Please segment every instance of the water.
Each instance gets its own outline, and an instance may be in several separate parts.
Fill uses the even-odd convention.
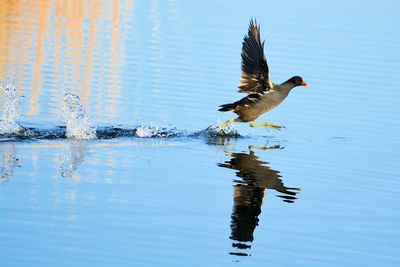
[[[70,93],[64,94],[62,109],[64,118],[66,122],[66,137],[70,139],[77,139],[81,140],[94,139],[96,138],[96,128],[92,126],[92,122],[88,118],[82,105],[79,96]]]
[[[21,114],[21,95],[18,94],[14,84],[12,81],[8,81],[5,83],[0,85],[0,89],[5,96],[4,97],[5,101],[4,102],[3,109],[2,113],[0,117],[0,135],[7,135],[19,132],[21,130],[21,126],[16,122],[16,118],[17,120]]]
[[[295,2],[248,1],[239,3],[220,1],[75,1],[68,4],[49,0],[33,6],[22,2],[8,1],[0,4],[0,77],[7,77],[15,84],[4,81],[0,95],[1,104],[0,147],[0,249],[0,262],[5,266],[263,266],[398,266],[400,262],[398,196],[400,189],[398,170],[400,122],[398,106],[399,48],[397,2],[319,1]],[[286,126],[280,131],[252,128],[244,124],[235,124],[227,136],[216,133],[216,125],[232,118],[232,114],[217,112],[218,105],[242,98],[236,91],[239,80],[241,43],[251,17],[260,22],[272,79],[281,82],[294,75],[301,75],[311,88],[296,88],[282,105],[259,120]],[[65,95],[73,101],[65,106]]]

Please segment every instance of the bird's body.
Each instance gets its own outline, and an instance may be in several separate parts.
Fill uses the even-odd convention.
[[[287,195],[282,197],[285,199],[290,199],[294,201],[296,199],[295,197],[301,189],[299,188],[288,187],[284,185],[280,172],[269,167],[267,162],[261,161],[258,156],[256,156],[253,150],[249,148],[250,149],[249,153],[229,153],[229,155],[232,158],[224,163],[219,163],[218,166],[232,169],[237,170],[236,175],[237,176],[242,178],[244,183],[240,183],[241,186],[247,184],[248,186],[269,189],[273,189],[277,191]],[[279,149],[279,146],[275,147],[259,147],[263,150],[275,149]],[[294,196],[291,198],[288,196]]]
[[[239,92],[247,93],[247,96],[233,103],[221,105],[219,111],[225,112],[232,111],[239,116],[235,119],[229,120],[219,127],[223,130],[230,122],[250,122],[250,126],[264,126],[276,128],[282,127],[268,123],[255,124],[254,122],[258,117],[274,108],[283,102],[293,88],[297,86],[308,86],[301,77],[295,76],[281,84],[272,83],[269,76],[269,70],[266,59],[264,55],[264,42],[261,42],[260,35],[260,28],[251,19],[249,27],[248,35],[244,37],[242,52],[242,75],[239,87]]]
[[[274,88],[278,88],[280,89],[271,90],[262,94],[251,94],[231,104],[223,105],[221,106],[220,111],[232,111],[240,116],[234,121],[239,122],[248,122],[253,121],[263,114],[271,110],[283,102],[284,99],[288,96],[290,89],[286,88],[287,87],[279,88],[282,86],[274,86]]]

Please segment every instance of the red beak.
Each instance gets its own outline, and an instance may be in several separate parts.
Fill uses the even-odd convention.
[[[308,84],[307,83],[303,81],[301,84],[303,86],[308,87]]]

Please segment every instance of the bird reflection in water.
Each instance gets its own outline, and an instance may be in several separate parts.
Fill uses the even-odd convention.
[[[232,252],[229,254],[240,256],[249,256],[246,250],[251,248],[251,243],[254,239],[254,231],[259,223],[259,216],[261,212],[261,208],[266,189],[273,189],[281,193],[277,196],[282,198],[284,202],[292,203],[297,199],[296,196],[299,192],[300,188],[287,187],[283,184],[282,177],[277,170],[270,168],[267,162],[261,161],[255,154],[253,149],[257,147],[249,147],[249,153],[226,153],[232,158],[224,163],[219,163],[217,166],[237,170],[236,175],[239,179],[234,179],[234,203],[231,218],[231,234],[230,239],[235,240],[231,247],[239,249],[239,252]],[[272,147],[262,147],[263,150],[274,149],[283,149],[279,145]]]
[[[79,165],[83,163],[87,153],[87,145],[85,140],[66,140],[67,146],[61,154],[59,160],[60,168],[60,172],[62,177],[72,177],[76,171]],[[79,177],[75,177],[75,178],[79,180]]]
[[[11,143],[5,143],[0,145],[0,151],[1,159],[0,157],[1,162],[0,171],[1,181],[4,183],[9,181],[9,178],[13,176],[15,167],[20,167],[19,163],[19,159],[16,157],[17,151],[15,144]]]

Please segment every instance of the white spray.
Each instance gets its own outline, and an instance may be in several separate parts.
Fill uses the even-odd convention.
[[[22,96],[17,93],[14,82],[9,80],[5,83],[1,83],[0,88],[4,94],[4,104],[2,113],[0,117],[0,134],[11,134],[19,132],[22,128],[18,123],[17,125],[16,120],[21,114],[21,108]]]
[[[85,111],[80,101],[79,96],[70,93],[66,93],[64,97],[62,109],[64,118],[66,121],[66,134],[67,138],[74,139],[96,139],[96,128],[91,125],[91,121],[86,117]]]

